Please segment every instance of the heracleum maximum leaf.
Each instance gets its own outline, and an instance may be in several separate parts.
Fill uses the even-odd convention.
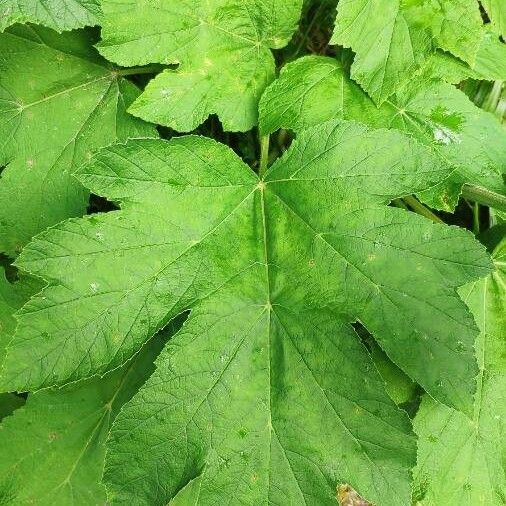
[[[489,505],[502,504],[506,496],[506,479],[504,467],[506,432],[504,422],[506,418],[506,333],[505,305],[506,297],[506,240],[503,240],[493,254],[496,271],[486,278],[465,286],[460,292],[474,314],[481,331],[476,344],[476,349],[480,370],[477,391],[472,418],[467,418],[463,414],[437,403],[426,396],[415,419],[415,429],[419,436],[419,455],[415,475],[415,498],[421,506],[433,506],[444,504],[457,504],[461,506]]]
[[[43,285],[40,281],[28,276],[21,275],[17,280],[10,282],[7,278],[3,267],[0,267],[0,368],[5,355],[5,349],[12,337],[16,324],[14,313],[26,303],[30,297],[39,291]],[[24,398],[11,393],[0,393],[0,420],[6,416],[10,415],[14,410],[24,404]]]
[[[28,276],[20,276],[20,278],[13,282],[7,280],[4,269],[0,266],[0,364],[1,366],[5,353],[5,349],[11,338],[16,325],[16,321],[13,314],[24,305],[32,295],[41,289],[43,285],[40,281]]]
[[[99,45],[100,52],[110,60],[125,66],[157,62],[167,64],[180,64],[177,70],[166,70],[149,83],[145,91],[131,107],[130,112],[146,120],[165,125],[180,131],[192,131],[212,113],[217,114],[226,130],[244,131],[253,127],[257,120],[257,105],[262,92],[274,77],[275,67],[271,49],[283,47],[290,39],[299,19],[302,0],[156,0],[130,0],[126,2],[103,0],[102,7],[104,12],[102,36],[103,40]]]
[[[106,490],[101,482],[105,453],[105,443],[111,424],[124,403],[128,401],[153,371],[153,361],[165,341],[163,334],[154,338],[131,362],[102,378],[96,378],[62,388],[30,394],[25,406],[16,410],[13,416],[6,418],[0,426],[0,445],[2,452],[0,463],[0,503],[5,504],[35,504],[43,506],[65,505],[82,506],[106,504]]]
[[[47,29],[19,25],[0,35],[0,166],[5,165],[0,181],[0,250],[14,256],[24,243],[41,230],[71,216],[84,214],[88,201],[88,193],[70,174],[98,148],[125,138],[156,134],[154,128],[126,114],[126,108],[138,94],[137,87],[116,75],[90,45],[94,41],[87,32],[79,31],[59,35]]]
[[[0,0],[0,31],[4,30],[8,27],[16,23],[31,23],[43,25],[58,31],[69,30],[86,26],[92,26],[98,24],[98,16],[100,12],[99,4],[99,0]]]
[[[107,472],[112,494],[119,502],[134,498],[139,504],[166,503],[191,480],[202,475],[200,492],[203,505],[239,492],[247,503],[266,502],[279,505],[283,497],[310,504],[334,504],[337,483],[348,483],[376,504],[408,504],[413,445],[406,418],[391,402],[371,361],[349,324],[358,318],[371,331],[388,355],[436,398],[465,410],[471,406],[474,387],[474,323],[455,288],[490,271],[490,262],[482,247],[466,231],[434,224],[414,214],[385,206],[390,199],[428,187],[446,175],[436,159],[412,140],[395,131],[371,131],[357,124],[333,121],[304,132],[261,181],[229,148],[201,137],[132,141],[102,150],[92,162],[78,171],[79,179],[96,193],[121,203],[121,211],[67,221],[43,233],[23,250],[17,265],[49,280],[49,286],[22,309],[17,333],[11,343],[1,381],[2,387],[21,390],[61,384],[112,369],[125,361],[171,317],[191,308],[189,320],[159,361],[157,374],[124,415],[115,432]]]
[[[351,48],[356,54],[351,70],[351,77],[358,82],[377,104],[381,104],[395,92],[404,87],[427,62],[437,47],[451,53],[471,65],[474,63],[484,32],[477,0],[341,0],[338,5],[335,29],[331,42]]]
[[[506,35],[506,3],[502,0],[482,0],[481,4],[482,3],[491,21],[492,25],[497,32],[501,35]]]
[[[447,82],[456,84],[466,79],[485,80],[506,80],[506,44],[501,41],[497,35],[490,31],[485,31],[481,40],[474,62],[471,67],[463,61],[446,52],[438,50],[431,56],[418,79],[420,81],[426,78],[430,80],[442,80]]]
[[[295,61],[284,68],[279,78],[265,91],[260,104],[260,128],[264,135],[281,128],[288,128],[297,132],[303,129],[334,118],[353,119],[377,128],[393,128],[407,133],[431,149],[447,171],[447,178],[429,191],[421,193],[420,197],[431,206],[451,211],[456,205],[463,183],[475,184],[500,193],[506,193],[503,177],[506,165],[506,135],[499,121],[490,113],[485,112],[471,103],[464,93],[445,83],[428,83],[410,92],[396,94],[378,108],[359,87],[347,75],[342,65],[334,59],[324,57],[310,56]]]
[[[381,103],[406,82],[425,62],[432,49],[430,33],[417,22],[413,6],[400,0],[341,0],[339,4],[335,30],[331,42],[352,48],[357,55],[352,68],[352,76],[369,94],[375,102]]]

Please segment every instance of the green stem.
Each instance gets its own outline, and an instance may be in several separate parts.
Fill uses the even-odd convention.
[[[498,104],[500,100],[503,86],[503,81],[494,81],[492,89],[484,101],[482,108],[490,112],[495,113]]]
[[[473,231],[477,236],[480,232],[480,206],[476,201],[473,207]]]
[[[140,67],[135,67],[120,69],[115,69],[114,71],[117,75],[122,76],[126,76],[144,74],[152,74],[159,73],[164,67],[158,64],[153,64],[155,65],[151,65]]]
[[[410,206],[415,212],[431,220],[436,223],[445,223],[441,219],[432,212],[422,204],[413,196],[407,196],[403,198],[404,202]]]
[[[481,187],[467,184],[463,186],[462,193],[463,197],[472,201],[476,203],[494,208],[501,211],[506,211],[506,197],[497,193],[491,191]]]
[[[397,198],[399,199],[395,199],[391,202],[397,207],[400,208],[407,210],[409,210],[408,206],[402,201],[404,200]]]
[[[260,137],[260,154],[259,177],[263,178],[267,169],[269,158],[269,153],[270,135]]]

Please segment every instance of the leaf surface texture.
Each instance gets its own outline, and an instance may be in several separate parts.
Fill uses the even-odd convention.
[[[12,256],[36,233],[68,217],[84,214],[87,206],[89,194],[71,174],[100,147],[130,137],[156,135],[155,130],[141,121],[126,114],[126,109],[138,94],[137,87],[116,75],[90,45],[94,41],[87,32],[79,31],[59,35],[50,30],[37,27],[17,26],[0,35],[0,165],[5,165],[0,182],[0,250]]]
[[[247,131],[257,123],[257,107],[261,93],[274,78],[275,66],[271,49],[283,47],[290,39],[299,19],[302,0],[186,0],[170,1],[130,0],[119,3],[114,0],[103,0],[102,5],[104,12],[102,38],[99,49],[106,58],[124,66],[140,65],[148,63],[179,64],[178,69],[168,69],[151,81],[142,95],[129,110],[141,118],[186,132],[193,130],[211,114],[217,114],[226,130]]]
[[[120,502],[133,497],[146,504],[173,499],[184,488],[191,496],[197,487],[203,504],[213,503],[224,490],[239,494],[245,502],[289,500],[332,505],[337,483],[349,483],[366,497],[381,504],[407,504],[414,447],[407,419],[389,398],[371,360],[349,323],[359,318],[393,360],[437,398],[464,411],[471,408],[475,369],[473,343],[477,329],[455,288],[491,271],[486,251],[465,230],[435,225],[416,215],[386,206],[390,199],[434,185],[446,172],[428,151],[396,131],[372,130],[355,123],[332,121],[303,132],[290,149],[260,180],[229,148],[205,138],[192,136],[165,141],[153,139],[136,140],[105,149],[78,172],[80,180],[93,191],[121,203],[121,211],[66,221],[41,234],[24,249],[16,264],[48,280],[50,285],[21,309],[19,328],[8,350],[1,386],[21,390],[46,387],[105,372],[126,362],[166,321],[191,308],[189,320],[160,357],[156,374],[124,412],[113,437],[107,475],[113,496]],[[302,406],[311,416],[304,421],[297,416]]]
[[[448,84],[434,82],[394,96],[378,108],[360,88],[347,76],[342,64],[335,60],[324,57],[310,56],[296,61],[286,66],[278,79],[266,91],[260,104],[260,129],[265,135],[282,127],[297,131],[337,117],[356,120],[378,128],[392,128],[407,133],[429,148],[447,169],[447,176],[442,182],[430,190],[421,194],[421,198],[429,204],[440,209],[452,210],[456,205],[463,183],[475,184],[506,195],[503,177],[506,158],[506,139],[503,128],[495,117],[472,104],[465,94]]]
[[[506,496],[506,478],[504,468],[504,442],[506,438],[504,423],[506,416],[506,324],[505,315],[506,285],[506,242],[504,239],[493,254],[496,271],[486,278],[465,286],[460,291],[473,313],[480,328],[480,334],[476,344],[476,351],[480,369],[472,419],[468,418],[461,413],[437,403],[426,396],[415,419],[415,429],[419,437],[418,463],[415,469],[415,495],[421,505],[458,504],[463,506],[481,504],[501,504]]]

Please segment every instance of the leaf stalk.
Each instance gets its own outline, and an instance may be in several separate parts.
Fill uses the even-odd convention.
[[[494,192],[478,186],[477,186],[467,184],[462,187],[462,195],[464,198],[479,204],[494,208],[501,211],[506,211],[506,197]]]
[[[417,213],[431,220],[436,223],[445,223],[441,219],[426,207],[418,201],[415,197],[411,196],[407,196],[403,198],[403,199],[406,204]]]
[[[259,178],[263,178],[267,169],[269,160],[269,155],[270,135],[260,137],[260,155],[259,174]]]

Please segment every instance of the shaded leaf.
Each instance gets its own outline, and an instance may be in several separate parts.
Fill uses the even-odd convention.
[[[506,4],[501,0],[480,0],[485,9],[490,19],[495,30],[501,35],[506,36]]]
[[[24,305],[29,299],[33,295],[43,287],[43,283],[35,279],[28,276],[21,275],[19,279],[12,283],[6,279],[4,269],[0,266],[0,365],[2,364],[5,353],[5,349],[11,339],[15,329],[16,321],[13,314]]]
[[[56,504],[75,505],[106,504],[105,488],[101,482],[105,453],[105,443],[111,424],[122,406],[136,391],[153,370],[153,361],[166,339],[159,335],[143,349],[130,363],[102,378],[96,378],[57,390],[51,390],[30,394],[25,406],[18,409],[0,425],[0,445],[2,452],[0,463],[0,503],[5,504],[34,504],[51,506]]]
[[[505,317],[506,283],[506,241],[502,241],[493,254],[496,271],[486,278],[468,285],[461,289],[462,296],[473,312],[481,331],[476,344],[476,352],[480,370],[473,414],[471,418],[438,403],[426,396],[415,419],[415,429],[419,437],[418,465],[415,470],[415,497],[420,505],[458,504],[464,506],[503,504],[506,496],[506,478],[504,469],[506,402],[506,321]]]
[[[0,421],[5,417],[10,415],[16,409],[22,406],[25,401],[22,397],[12,393],[0,393]]]
[[[471,66],[449,53],[438,50],[430,57],[427,64],[424,68],[419,79],[423,79],[427,77],[430,79],[437,79],[456,84],[466,79],[493,80],[506,80],[506,44],[500,41],[498,37],[492,33],[487,31],[483,36],[474,62]]]
[[[80,31],[59,35],[47,29],[24,26],[12,28],[0,35],[0,152],[0,165],[7,165],[0,176],[0,250],[14,256],[26,241],[44,228],[71,216],[83,214],[87,206],[89,193],[72,177],[72,172],[98,148],[129,137],[156,135],[155,129],[126,114],[126,108],[138,94],[137,88],[111,70],[90,45],[93,40],[87,32]]]

